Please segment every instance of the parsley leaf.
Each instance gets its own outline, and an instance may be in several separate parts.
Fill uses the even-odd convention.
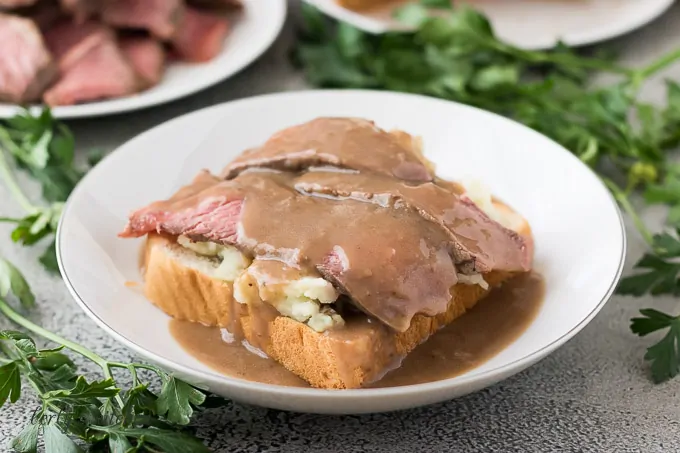
[[[98,398],[109,398],[118,394],[120,389],[115,388],[115,383],[112,379],[108,379],[101,381],[96,381],[88,383],[84,376],[79,376],[76,381],[75,385],[72,389],[64,390],[55,390],[44,393],[43,398],[48,401],[52,400],[65,401],[73,403],[83,399]]]
[[[11,403],[15,403],[19,399],[21,391],[21,385],[19,365],[15,362],[11,362],[0,367],[0,407],[4,405],[8,399]]]
[[[50,424],[43,427],[44,431],[45,449],[46,453],[82,453],[83,451],[76,443],[65,434],[54,424]]]
[[[38,438],[40,425],[30,422],[11,443],[13,449],[21,453],[37,453]]]
[[[29,308],[35,306],[35,298],[28,284],[22,275],[15,266],[8,261],[0,258],[0,297],[5,298],[10,294],[16,296],[23,306]]]
[[[171,376],[165,376],[160,395],[157,402],[157,406],[159,415],[164,415],[170,422],[182,425],[188,424],[193,413],[192,405],[199,405],[203,403],[205,399],[205,395],[200,391],[190,385]]]
[[[635,264],[634,269],[644,269],[645,271],[622,279],[617,289],[618,294],[640,296],[648,293],[654,295],[666,294],[680,296],[680,262],[676,259],[680,258],[680,228],[675,237],[668,233],[659,234],[654,236],[653,247],[656,253],[647,253]]]
[[[674,317],[653,309],[639,310],[643,317],[633,318],[631,322],[631,330],[638,335],[642,337],[662,329],[668,328],[668,332],[659,342],[648,348],[645,357],[646,360],[651,361],[651,370],[653,379],[657,384],[676,376],[680,371],[680,317]]]
[[[39,115],[34,116],[27,110],[6,121],[4,125],[0,122],[0,143],[15,159],[20,167],[26,170],[43,185],[43,198],[49,201],[65,201],[84,172],[73,168],[73,161],[75,149],[75,141],[71,132],[53,117],[49,108],[45,108]]]
[[[180,432],[164,430],[153,428],[125,428],[117,426],[112,426],[102,427],[94,426],[92,429],[123,436],[129,438],[137,439],[142,444],[151,444],[162,449],[165,453],[204,453],[209,451],[199,440]]]

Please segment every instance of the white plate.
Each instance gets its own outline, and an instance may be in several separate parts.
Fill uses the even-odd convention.
[[[675,0],[466,0],[458,3],[465,3],[485,13],[490,20],[499,38],[507,42],[526,49],[545,49],[553,47],[561,40],[571,46],[580,46],[594,43],[615,37],[636,29],[648,23],[662,14],[673,4]],[[389,11],[395,7],[382,8],[376,14],[362,15],[340,7],[335,0],[304,0],[316,6],[329,15],[352,24],[359,28],[375,33],[381,33],[395,26],[395,22],[390,19]]]
[[[625,252],[625,236],[619,210],[600,180],[574,156],[545,137],[508,119],[477,109],[437,99],[397,93],[362,91],[310,91],[256,97],[214,106],[175,119],[139,135],[108,156],[82,180],[67,202],[57,237],[57,251],[63,277],[74,298],[93,320],[118,340],[151,361],[218,394],[240,401],[279,409],[324,413],[355,413],[389,411],[448,400],[490,385],[521,371],[549,354],[582,329],[595,315],[610,296],[620,276]],[[165,198],[203,167],[216,171],[243,150],[261,143],[276,130],[319,117],[335,115],[368,117],[384,128],[399,128],[424,137],[426,155],[436,163],[440,175],[452,179],[474,175],[528,219],[535,235],[537,269],[545,276],[547,290],[545,302],[534,322],[516,341],[483,365],[461,376],[432,383],[394,388],[333,391],[268,385],[222,376],[183,351],[168,332],[168,317],[146,300],[138,289],[125,287],[125,281],[140,281],[138,254],[142,240],[117,239],[130,211],[156,199]],[[218,121],[220,138],[213,147],[198,146]]]
[[[285,21],[287,6],[287,0],[244,0],[245,9],[241,16],[235,23],[225,42],[222,52],[210,62],[197,64],[176,62],[169,65],[164,76],[158,85],[150,89],[131,96],[71,106],[56,107],[51,110],[57,118],[71,118],[100,116],[136,110],[161,104],[187,96],[213,85],[239,72],[266,51],[279,35]],[[12,117],[19,110],[15,104],[0,103],[0,118]]]

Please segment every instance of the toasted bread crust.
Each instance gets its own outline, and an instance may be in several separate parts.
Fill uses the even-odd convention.
[[[376,349],[396,352],[397,356],[404,356],[442,327],[450,323],[471,308],[489,292],[478,285],[457,284],[451,289],[452,299],[446,312],[433,317],[415,315],[407,332],[400,333],[384,330],[375,335],[357,335],[352,338],[352,354],[339,354],[346,343],[337,341],[334,337],[317,332],[304,324],[283,316],[264,316],[261,308],[233,303],[233,284],[209,276],[181,261],[182,254],[189,253],[170,238],[150,233],[145,245],[145,294],[148,299],[173,318],[241,331],[247,341],[259,347],[270,357],[315,387],[330,389],[358,388],[378,379],[394,365],[394,356],[375,354]],[[498,286],[511,277],[510,273],[492,272],[484,276],[491,287]],[[532,244],[530,226],[525,222],[520,232]],[[256,323],[267,323],[266,338],[262,338],[263,329],[254,327]],[[352,363],[344,363],[349,357]]]

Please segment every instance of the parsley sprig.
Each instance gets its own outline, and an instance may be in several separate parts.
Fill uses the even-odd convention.
[[[640,101],[638,94],[647,80],[680,59],[679,48],[640,68],[623,67],[602,52],[586,56],[561,45],[550,51],[532,51],[518,48],[497,39],[490,23],[482,14],[466,6],[452,8],[450,0],[421,0],[398,9],[395,16],[409,28],[376,35],[363,32],[349,24],[328,19],[313,6],[303,5],[304,26],[293,52],[293,61],[301,67],[308,81],[317,86],[339,88],[362,88],[416,93],[455,101],[483,108],[512,118],[554,139],[598,173],[649,246],[649,251],[636,265],[638,273],[623,279],[618,289],[619,293],[640,296],[647,294],[680,296],[680,240],[672,233],[680,228],[680,167],[668,157],[680,141],[680,84],[666,81],[666,103],[662,108]],[[676,376],[680,355],[669,339],[650,347],[656,352],[647,354],[655,380]],[[654,234],[642,220],[635,206],[638,199],[668,207],[667,226],[669,231]],[[607,74],[615,80],[607,84],[595,84],[593,75]],[[430,8],[446,9],[432,15]],[[673,332],[675,323],[663,326]]]
[[[22,218],[0,217],[0,222],[16,224],[11,236],[14,242],[29,246],[53,235],[56,231],[63,204],[77,183],[86,172],[74,164],[75,142],[73,135],[65,125],[54,119],[49,108],[45,108],[38,115],[32,115],[28,110],[0,123],[0,176],[14,198],[26,213]],[[17,181],[15,172],[17,168],[26,172],[41,185],[43,198],[48,204],[36,205],[27,197]],[[55,245],[52,241],[40,258],[41,263],[50,271],[54,272],[58,271],[55,253]]]
[[[36,325],[17,311],[10,302],[15,301],[26,310],[35,304],[35,297],[22,273],[10,262],[0,258],[0,314],[29,332],[57,345],[54,349],[39,349],[31,336],[19,331],[0,330],[0,407],[18,402],[25,385],[30,386],[41,403],[29,423],[11,444],[18,452],[35,452],[41,435],[47,451],[80,452],[85,444],[93,452],[129,453],[136,452],[201,453],[209,450],[185,428],[197,407],[205,403],[206,395],[199,390],[152,365],[109,361],[90,350]],[[74,164],[75,141],[72,134],[65,125],[55,120],[47,108],[35,116],[26,111],[0,124],[0,176],[13,197],[26,213],[23,217],[0,217],[0,222],[15,224],[11,237],[14,242],[30,247],[54,235],[62,212],[63,203],[85,173]],[[41,184],[44,204],[34,204],[25,194],[16,179],[16,169],[26,172]],[[90,381],[80,374],[66,351],[79,355],[97,366],[101,373],[101,379]],[[58,270],[53,240],[39,259],[50,272]],[[122,381],[114,376],[115,369],[127,372],[127,379]],[[154,381],[143,380],[143,374],[154,376]],[[98,156],[90,156],[89,165],[95,164]],[[132,384],[126,388],[118,383],[128,381]],[[160,386],[160,391],[156,393],[151,389]]]
[[[184,428],[190,421],[196,407],[205,402],[206,394],[152,365],[109,361],[88,349],[38,326],[19,313],[8,301],[14,300],[25,308],[33,307],[35,298],[22,274],[9,262],[0,259],[0,314],[30,332],[59,346],[51,349],[39,349],[32,337],[22,332],[6,330],[0,331],[0,407],[18,402],[26,382],[39,399],[39,406],[28,424],[12,442],[12,447],[19,452],[36,452],[41,434],[47,451],[82,452],[82,444],[90,446],[88,451],[119,453],[141,452],[200,453],[209,451],[201,442]],[[99,368],[102,376],[99,380],[89,380],[78,374],[74,363],[65,350],[79,355]],[[117,368],[128,372],[131,385],[127,387],[120,386],[113,373]],[[160,381],[160,392],[151,391],[152,384],[141,379],[141,372],[149,372]]]

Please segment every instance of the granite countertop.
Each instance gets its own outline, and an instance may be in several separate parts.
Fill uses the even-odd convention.
[[[460,399],[419,409],[395,413],[363,416],[325,416],[289,413],[234,404],[205,412],[196,420],[200,434],[216,452],[264,452],[297,451],[333,452],[444,451],[467,452],[663,452],[680,451],[680,378],[655,387],[650,381],[643,356],[650,339],[640,340],[629,332],[629,320],[639,307],[650,306],[677,312],[678,302],[670,299],[649,300],[614,297],[585,329],[560,349],[531,368],[494,386]],[[292,10],[285,30],[276,45],[248,69],[231,79],[191,97],[158,107],[130,114],[71,122],[81,150],[96,148],[111,150],[142,131],[181,114],[221,102],[269,92],[306,89],[303,79],[288,65],[287,52],[291,41],[297,1],[291,0]],[[130,361],[134,355],[101,330],[77,307],[59,278],[46,275],[36,262],[37,250],[23,249],[5,240],[0,241],[0,254],[16,263],[28,277],[39,300],[37,322],[114,360]],[[613,42],[627,63],[641,64],[680,45],[680,3],[651,25]],[[30,418],[36,402],[25,394],[21,403],[0,410],[0,451],[9,451],[8,442]],[[629,224],[628,228],[629,246],[627,270],[643,252],[644,243]],[[0,187],[0,214],[20,214],[4,187]],[[644,96],[655,103],[663,99],[663,84],[657,79],[646,87]],[[645,219],[658,226],[664,212],[652,209],[644,212]],[[663,75],[680,79],[680,65]],[[0,237],[8,238],[9,227],[1,226]],[[0,329],[8,324],[0,319]]]

